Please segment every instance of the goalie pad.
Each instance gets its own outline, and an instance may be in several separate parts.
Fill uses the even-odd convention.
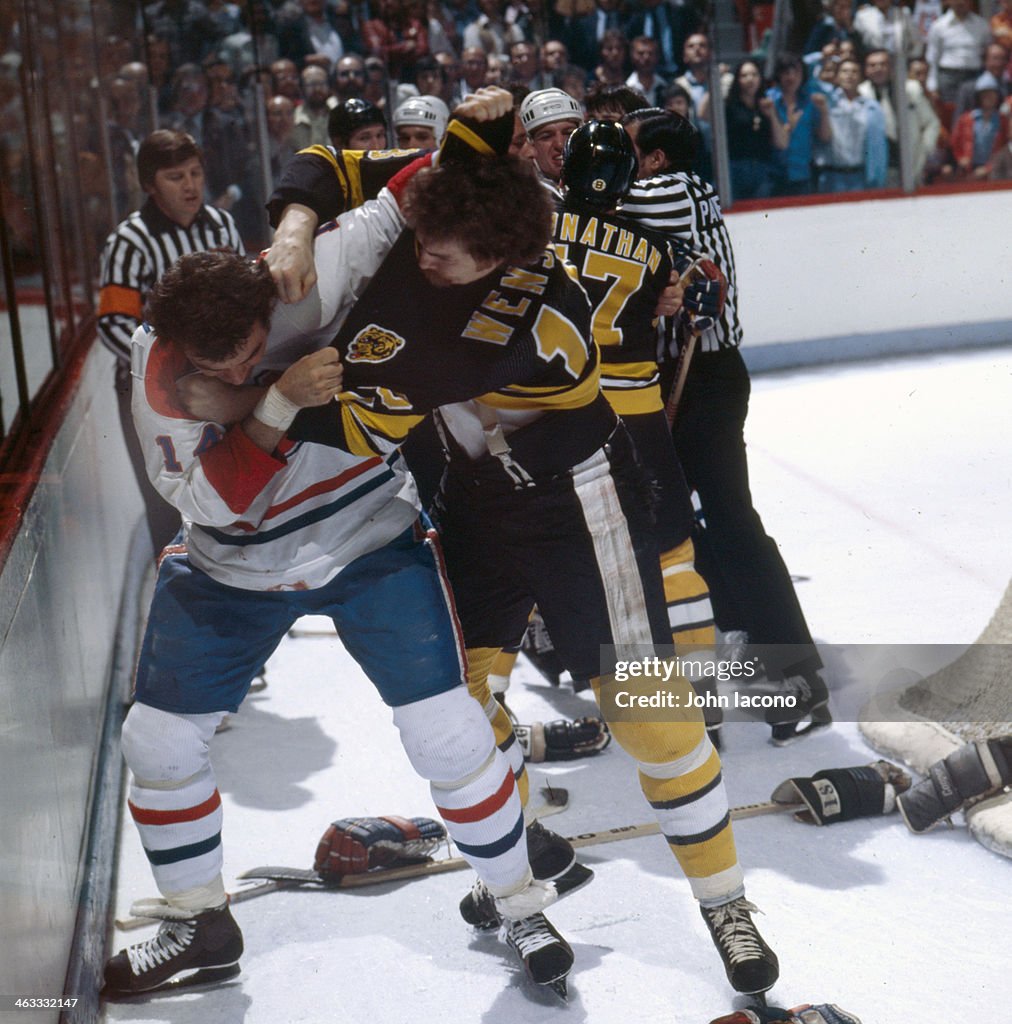
[[[514,731],[526,761],[535,762],[571,760],[594,754],[604,749],[611,740],[611,735],[606,725],[601,719],[589,716],[573,720],[562,719],[547,723],[536,722],[530,725],[514,724]]]
[[[439,821],[424,817],[404,818],[395,816],[341,819],[331,824],[320,839],[314,860],[314,868],[322,878],[336,881],[345,874],[363,873],[376,868],[385,868],[427,860],[446,838],[446,829]]]
[[[710,1022],[710,1024],[861,1024],[860,1019],[834,1004],[806,1004],[789,1010],[772,1007],[759,1007],[738,1011]]]
[[[797,820],[822,826],[862,817],[867,817],[890,813],[895,810],[898,795],[909,789],[911,782],[909,775],[888,761],[880,760],[869,765],[863,766],[824,770],[809,778],[792,778],[780,784],[770,797],[774,802],[786,804],[804,802],[806,809],[795,814]]]
[[[901,814],[911,831],[919,834],[929,830],[958,810],[966,808],[968,804],[1000,792],[1006,786],[1012,784],[1012,734],[993,739],[966,744],[929,768],[927,777],[919,782],[901,797],[899,802]]]

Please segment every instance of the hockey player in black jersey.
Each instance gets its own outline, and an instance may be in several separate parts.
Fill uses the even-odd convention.
[[[708,584],[717,624],[721,631],[747,634],[748,653],[761,658],[768,677],[798,698],[795,709],[776,709],[768,714],[775,744],[784,744],[812,729],[831,723],[826,685],[818,672],[823,666],[776,542],[765,533],[760,517],[752,505],[743,432],[750,389],[749,375],[739,350],[743,332],[738,316],[734,253],[714,188],[693,172],[700,134],[686,118],[651,107],[628,115],[623,120],[636,146],[640,173],[623,206],[623,215],[711,258],[727,278],[728,288],[724,311],[700,337],[690,365],[673,434],[676,450],[690,488],[698,494],[705,527],[697,532],[697,563]]]

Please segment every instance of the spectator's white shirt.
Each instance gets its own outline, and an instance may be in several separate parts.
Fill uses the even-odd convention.
[[[865,50],[884,49],[892,53],[897,52],[897,34],[901,32],[904,43],[904,49],[908,57],[916,54],[920,49],[922,44],[915,31],[909,10],[905,7],[894,4],[884,14],[876,5],[868,3],[860,7],[854,15],[853,28],[860,36],[864,44]]]
[[[950,70],[977,70],[981,68],[984,48],[992,40],[988,23],[985,19],[972,12],[960,21],[951,10],[934,22],[929,31],[925,57],[929,65],[927,87],[931,92],[938,89],[938,71],[942,68]]]

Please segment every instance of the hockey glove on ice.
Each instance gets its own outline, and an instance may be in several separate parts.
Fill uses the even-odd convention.
[[[395,816],[342,819],[333,822],[319,841],[314,861],[314,868],[323,878],[336,880],[345,874],[360,873],[376,868],[393,866],[427,860],[446,838],[446,830],[440,822],[422,817],[407,819]]]

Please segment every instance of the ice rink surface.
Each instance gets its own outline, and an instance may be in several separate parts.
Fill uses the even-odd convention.
[[[1001,348],[766,375],[755,378],[747,433],[754,498],[768,532],[778,540],[842,706],[847,705],[840,651],[852,644],[968,644],[982,631],[1012,574],[1009,521],[1012,504],[1012,348]],[[549,911],[577,954],[568,1004],[530,986],[505,946],[464,926],[455,907],[471,882],[467,871],[345,892],[275,892],[234,907],[247,944],[240,977],[223,988],[107,1007],[106,1020],[184,1024],[294,1024],[300,1022],[487,1024],[702,1024],[743,1004],[729,987],[699,914],[664,842],[656,836],[584,849],[580,858],[597,872],[594,883]],[[1012,863],[978,846],[961,825],[914,837],[895,815],[817,829],[780,815],[741,821],[735,829],[750,898],[763,909],[760,927],[781,958],[781,977],[770,1003],[836,1002],[870,1024],[943,1024],[1012,1021],[1007,937]],[[226,885],[248,866],[271,863],[310,867],[317,841],[332,819],[356,815],[433,815],[426,785],[414,776],[397,741],[389,713],[321,619],[299,624],[324,635],[285,639],[268,666],[268,688],[252,696],[214,743],[213,756],[225,808]],[[784,778],[875,760],[851,720],[784,749],[773,748],[761,722],[725,726],[724,772],[732,804],[765,800]],[[547,779],[570,790],[571,808],[546,822],[565,835],[651,820],[629,758],[613,745],[593,759],[533,769],[534,786]],[[590,697],[548,687],[521,658],[509,695],[521,722],[591,713]],[[131,900],[156,895],[135,831],[126,821],[120,851],[117,916],[127,915]],[[149,933],[115,933],[113,950]]]

